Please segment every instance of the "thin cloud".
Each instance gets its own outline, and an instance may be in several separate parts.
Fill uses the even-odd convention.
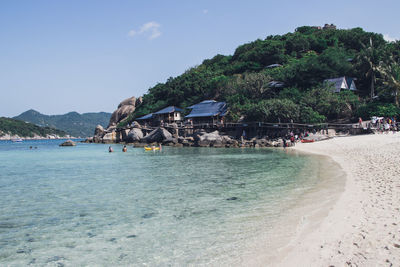
[[[144,24],[138,29],[140,30],[133,30],[133,29],[128,32],[128,36],[131,37],[135,37],[133,36],[149,33],[149,35],[148,39],[151,40],[156,38],[160,36],[161,34],[160,30],[158,29],[162,26],[160,24],[154,21],[152,21]]]
[[[387,42],[394,42],[398,40],[399,39],[394,38],[390,36],[388,35],[390,34],[384,34],[383,37]]]
[[[209,12],[208,9],[204,9],[203,12],[203,14],[207,14]]]

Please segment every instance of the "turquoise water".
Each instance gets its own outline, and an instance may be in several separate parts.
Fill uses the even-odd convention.
[[[248,241],[256,240],[258,236],[265,235],[294,202],[317,183],[319,174],[318,161],[313,157],[269,149],[163,148],[162,152],[145,152],[143,148],[129,148],[127,153],[121,153],[122,146],[113,145],[115,153],[107,153],[108,145],[96,144],[79,144],[75,147],[59,147],[60,140],[45,141],[26,141],[22,143],[0,142],[0,265],[22,266],[29,265],[71,266],[94,265],[176,266],[187,265],[225,265],[238,262],[248,247]],[[30,151],[29,146],[38,147]]]

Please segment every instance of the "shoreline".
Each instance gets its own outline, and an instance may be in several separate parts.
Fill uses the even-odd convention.
[[[316,227],[310,231],[305,230],[291,240],[290,244],[283,249],[288,251],[277,262],[279,266],[373,266],[400,266],[400,214],[399,210],[400,198],[400,178],[400,168],[397,157],[400,152],[400,133],[342,137],[308,144],[298,144],[291,149],[302,152],[326,156],[337,162],[346,175],[344,190],[328,213]]]

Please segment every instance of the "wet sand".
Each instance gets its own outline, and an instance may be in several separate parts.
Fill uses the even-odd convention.
[[[284,248],[285,252],[276,264],[280,266],[400,266],[400,133],[393,134],[386,134],[340,137],[325,141],[306,144],[298,144],[294,149],[299,151],[329,156],[338,163],[346,174],[346,180],[344,190],[328,213],[314,229],[305,229],[300,235],[294,236],[289,245]]]

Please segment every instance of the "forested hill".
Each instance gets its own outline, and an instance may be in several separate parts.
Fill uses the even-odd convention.
[[[31,137],[38,136],[45,137],[48,135],[57,135],[61,137],[68,135],[66,132],[52,128],[46,127],[40,127],[34,124],[10,118],[0,117],[0,137],[7,135],[7,134],[13,136],[17,135],[20,137]]]
[[[56,128],[62,130],[75,137],[85,137],[93,135],[93,132],[96,126],[100,124],[105,128],[108,124],[112,113],[101,112],[95,113],[86,113],[80,114],[76,112],[70,112],[66,114],[60,115],[45,115],[32,109],[22,113],[14,118],[15,119],[21,120],[35,124],[39,126],[46,127]]]
[[[239,46],[233,55],[217,55],[211,59],[204,60],[202,64],[188,70],[178,77],[170,78],[164,83],[160,83],[151,88],[143,97],[143,103],[127,121],[131,121],[135,118],[171,105],[184,108],[206,99],[214,99],[228,102],[230,108],[228,115],[230,120],[290,121],[310,123],[339,120],[351,120],[358,116],[367,117],[374,115],[394,116],[399,114],[398,103],[395,92],[399,91],[400,70],[399,65],[400,41],[390,43],[385,41],[382,34],[367,32],[360,28],[348,29],[319,29],[315,27],[304,26],[298,28],[292,33],[270,36]],[[332,93],[332,87],[323,80],[342,76],[354,77],[358,91],[353,92]]]

